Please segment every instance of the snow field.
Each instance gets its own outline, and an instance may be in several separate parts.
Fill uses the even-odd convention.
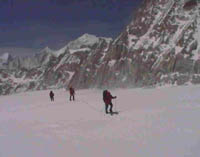
[[[81,90],[76,92],[76,102],[69,102],[69,93],[62,89],[58,90],[54,90],[55,96],[55,102],[50,102],[48,94],[50,90],[23,93],[7,96],[0,96],[0,157],[64,157],[68,156],[83,157],[113,157],[131,157],[135,156],[140,157],[145,157],[149,156],[156,157],[173,157],[182,156],[187,157],[189,156],[194,157],[200,155],[199,147],[200,145],[200,127],[199,123],[200,115],[200,86],[191,86],[172,87],[149,89],[120,89],[112,90],[111,93],[117,96],[117,100],[113,100],[114,110],[120,111],[119,115],[110,116],[104,113],[104,105],[102,101],[102,90]]]

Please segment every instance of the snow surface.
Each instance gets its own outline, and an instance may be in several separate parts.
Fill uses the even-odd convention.
[[[145,157],[149,156],[154,157],[195,157],[200,156],[200,133],[200,127],[199,123],[200,115],[200,86],[184,86],[180,87],[174,87],[151,89],[120,89],[112,91],[113,95],[118,95],[117,99],[113,101],[114,109],[120,111],[119,115],[112,116],[104,114],[104,106],[102,100],[102,90],[84,90],[76,91],[76,102],[69,102],[69,94],[63,89],[55,90],[55,102],[50,102],[48,95],[50,91],[44,91],[30,92],[0,97],[0,157],[67,157],[65,156],[73,157],[123,157]]]

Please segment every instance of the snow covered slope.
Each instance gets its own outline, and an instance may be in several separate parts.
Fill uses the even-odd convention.
[[[102,100],[102,90],[82,90],[76,91],[76,102],[69,102],[69,93],[62,89],[54,91],[55,95],[55,101],[51,103],[48,96],[49,90],[45,91],[29,92],[7,96],[0,96],[0,156],[5,157],[42,157],[53,157],[57,156],[62,157],[70,156],[81,157],[85,156],[90,157],[134,157],[132,156],[143,157],[151,156],[158,157],[178,157],[196,157],[200,156],[199,143],[200,133],[199,135],[200,127],[199,123],[200,113],[199,101],[200,103],[199,90],[200,86],[183,86],[179,87],[175,87],[148,89],[127,89],[129,90],[120,89],[112,91],[113,95],[117,95],[117,100],[113,100],[114,110],[120,111],[119,115],[111,116],[104,113],[104,108]]]

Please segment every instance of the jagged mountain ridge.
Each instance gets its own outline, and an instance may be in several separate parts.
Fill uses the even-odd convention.
[[[93,35],[85,34],[84,35],[75,40],[71,42],[60,50],[54,51],[48,48],[48,47],[44,49],[39,53],[31,57],[18,57],[9,62],[1,68],[0,73],[0,94],[8,94],[12,93],[25,91],[30,90],[38,90],[43,89],[54,88],[67,87],[72,79],[79,73],[80,68],[87,62],[87,58],[94,53],[99,49],[104,50],[102,49],[107,49],[109,44],[112,40],[111,38],[107,38],[97,37]]]

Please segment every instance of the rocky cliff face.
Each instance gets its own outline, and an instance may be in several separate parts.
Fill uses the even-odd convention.
[[[120,35],[111,45],[104,58],[101,65],[97,70],[97,79],[98,81],[101,77],[100,86],[112,86],[116,85],[121,87],[126,86],[143,86],[169,83],[170,84],[199,83],[200,79],[199,75],[200,61],[199,55],[200,51],[200,10],[199,3],[195,0],[144,0],[143,4],[137,11],[134,16],[134,18],[126,28]]]
[[[124,87],[147,86],[152,86],[166,84],[175,84],[200,83],[200,5],[198,1],[194,0],[144,0],[142,5],[134,14],[134,18],[122,33],[114,40],[103,38],[98,38],[92,35],[86,34],[76,40],[71,42],[63,48],[57,51],[53,51],[47,48],[37,55],[30,59],[24,58],[14,59],[6,64],[7,67],[0,70],[0,94],[6,94],[23,91],[65,87],[72,84],[76,88],[104,87]]]

